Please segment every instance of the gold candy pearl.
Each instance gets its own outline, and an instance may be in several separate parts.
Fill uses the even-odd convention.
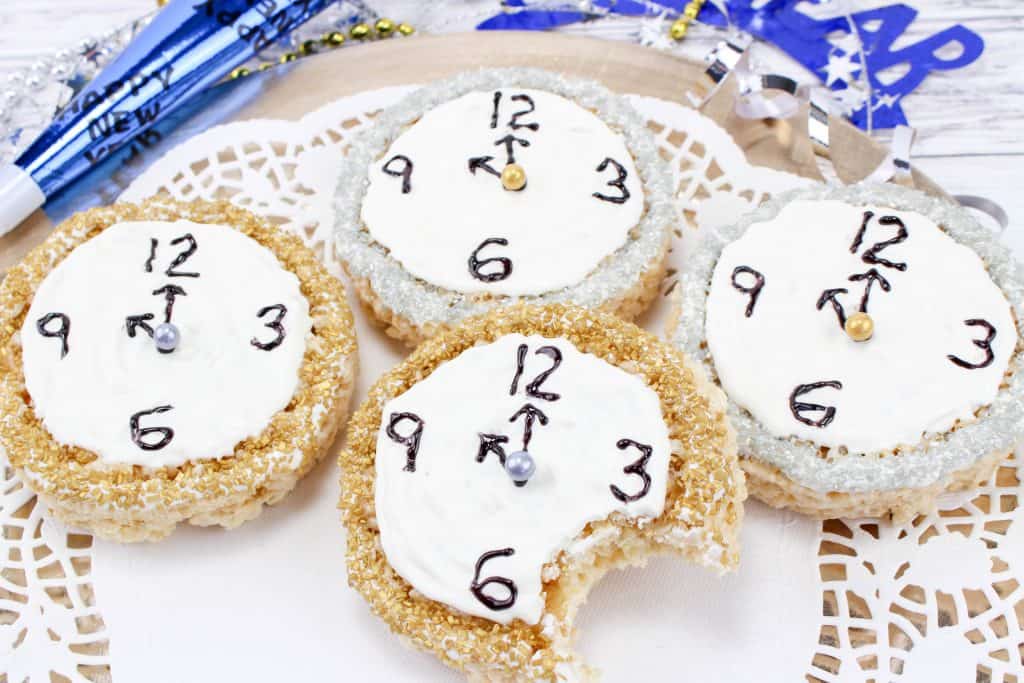
[[[346,39],[344,34],[339,31],[333,31],[324,34],[320,39],[323,43],[332,47],[337,47],[343,44]]]
[[[274,66],[274,63],[270,62],[263,62],[258,66],[258,71],[263,72],[268,70]]]
[[[701,10],[701,5],[693,2],[691,2],[685,7],[684,12],[684,16],[691,20],[696,19]]]
[[[400,34],[404,36],[408,36],[412,35],[416,31],[412,25],[403,22],[397,26],[397,30]]]
[[[525,171],[520,165],[512,163],[505,166],[501,174],[501,180],[503,188],[510,191],[520,191],[526,186],[527,180]]]
[[[370,33],[370,27],[364,23],[354,25],[350,30],[350,37],[357,40],[363,40],[369,37]]]
[[[230,79],[235,79],[244,77],[250,75],[250,70],[245,67],[238,67],[231,71],[229,75]]]
[[[395,24],[391,19],[385,18],[379,18],[376,22],[374,27],[379,36],[384,37],[391,35],[395,28]]]
[[[280,56],[279,61],[281,64],[285,64],[297,60],[297,54],[292,52],[288,52]]]
[[[874,324],[873,320],[867,313],[857,312],[848,318],[844,326],[845,331],[852,341],[859,342],[863,342],[872,338],[874,331]]]
[[[299,49],[299,53],[303,56],[313,54],[316,52],[317,45],[316,41],[312,40],[307,40],[302,42]]]
[[[680,18],[675,20],[671,26],[669,31],[671,38],[678,41],[684,39],[688,31],[689,23],[686,19]]]

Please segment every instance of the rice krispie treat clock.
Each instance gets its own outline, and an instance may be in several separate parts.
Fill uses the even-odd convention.
[[[1022,273],[1011,254],[961,207],[911,190],[888,185],[800,191],[773,201],[705,243],[680,289],[674,335],[683,350],[703,360],[730,397],[730,413],[739,434],[739,448],[753,494],[769,503],[818,516],[894,516],[901,519],[929,509],[941,491],[965,488],[986,479],[1024,433],[1024,389],[1019,371]]]
[[[341,286],[298,239],[269,226],[251,214],[224,203],[183,204],[159,198],[140,205],[120,204],[79,214],[59,226],[45,242],[8,273],[0,289],[0,342],[5,360],[0,378],[0,446],[16,471],[61,520],[118,541],[156,540],[170,533],[178,522],[232,527],[258,515],[264,505],[280,500],[326,451],[344,417],[354,378],[357,351],[352,319]]]
[[[336,200],[337,248],[360,296],[392,335],[414,344],[470,315],[518,301],[571,303],[608,310],[630,320],[653,300],[664,272],[674,214],[671,202],[670,174],[640,116],[624,100],[593,83],[575,81],[539,70],[507,69],[462,74],[420,90],[380,116],[369,131],[356,140],[343,163]]]
[[[574,615],[592,585],[609,569],[644,563],[651,554],[672,553],[717,570],[731,569],[737,564],[737,536],[745,490],[722,394],[706,380],[702,370],[653,336],[609,314],[561,305],[534,307],[518,305],[476,317],[420,346],[405,362],[379,380],[351,422],[346,450],[341,457],[343,518],[348,531],[348,580],[397,634],[478,680],[581,680],[587,670],[572,649]]]

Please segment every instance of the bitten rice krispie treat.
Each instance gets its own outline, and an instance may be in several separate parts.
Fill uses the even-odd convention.
[[[281,500],[325,452],[347,412],[357,361],[353,322],[340,282],[331,277],[299,239],[267,225],[250,213],[225,203],[182,204],[161,197],[140,205],[120,204],[79,214],[58,226],[48,239],[8,273],[0,288],[0,447],[21,478],[61,520],[120,541],[157,540],[169,534],[179,522],[234,527],[259,515],[263,505]]]
[[[533,303],[563,302],[604,309],[630,320],[649,306],[663,277],[674,218],[670,172],[643,120],[626,100],[597,85],[534,69],[497,69],[461,74],[418,90],[380,116],[353,144],[343,163],[335,201],[338,252],[360,296],[391,334],[413,345],[473,314],[521,301]]]
[[[931,508],[940,492],[967,488],[987,479],[1024,434],[1024,379],[1020,375],[1023,272],[1008,250],[964,209],[945,200],[893,185],[840,188],[819,187],[782,196],[706,241],[694,256],[679,291],[673,334],[681,349],[702,361],[730,398],[730,416],[738,431],[739,449],[753,494],[769,504],[823,517],[891,515],[901,521]]]
[[[470,319],[420,346],[406,361],[378,381],[350,424],[347,449],[341,457],[343,519],[348,531],[348,580],[398,635],[479,681],[554,681],[590,679],[592,673],[573,651],[573,619],[592,585],[609,569],[644,564],[651,555],[670,553],[719,571],[735,568],[745,489],[722,393],[707,381],[702,370],[652,335],[609,314],[561,305],[534,307],[518,305]]]

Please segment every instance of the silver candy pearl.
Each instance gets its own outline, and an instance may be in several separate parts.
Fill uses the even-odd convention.
[[[180,333],[177,327],[170,323],[162,323],[157,326],[154,331],[153,338],[157,350],[162,353],[170,353],[176,349],[180,341]]]
[[[524,486],[536,471],[536,464],[534,459],[530,453],[524,450],[514,452],[507,456],[505,462],[505,469],[516,486]]]

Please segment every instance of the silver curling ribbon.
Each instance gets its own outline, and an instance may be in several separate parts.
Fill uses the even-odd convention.
[[[699,108],[706,102],[712,98],[721,87],[729,75],[735,71],[746,56],[746,52],[752,42],[752,38],[747,34],[741,33],[718,43],[704,58],[707,67],[701,78],[701,84],[705,90],[703,95],[699,96],[691,91],[685,94],[693,107]]]
[[[10,165],[0,168],[0,234],[6,233],[80,175],[109,157],[112,153],[154,125],[191,96],[217,82],[236,67],[284,37],[335,0],[172,0],[124,50],[58,114],[49,127]]]

